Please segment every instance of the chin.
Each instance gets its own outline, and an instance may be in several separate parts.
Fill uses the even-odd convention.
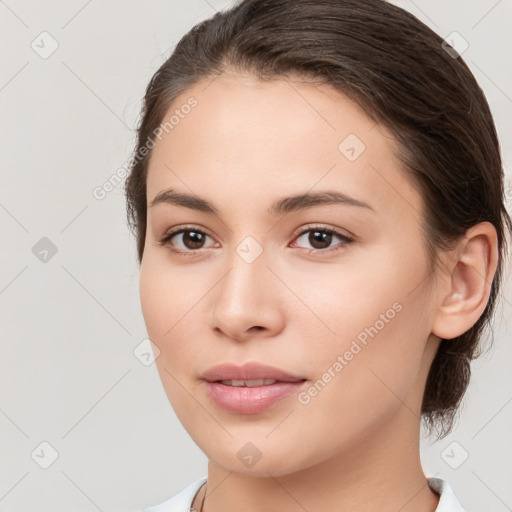
[[[274,445],[269,443],[260,449],[250,442],[241,442],[232,439],[225,443],[220,443],[214,446],[198,445],[210,462],[222,468],[226,471],[241,475],[259,478],[278,477],[288,475],[306,469],[316,463],[302,451],[292,450],[280,443]]]

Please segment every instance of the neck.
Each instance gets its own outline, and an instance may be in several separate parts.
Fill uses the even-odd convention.
[[[428,486],[426,478],[423,473],[419,456],[419,421],[408,408],[402,407],[394,419],[378,427],[374,432],[366,433],[364,438],[351,443],[351,448],[336,454],[318,464],[284,476],[273,476],[269,468],[268,477],[255,477],[250,475],[231,472],[210,461],[208,465],[208,482],[203,512],[275,512],[285,510],[289,512],[303,512],[307,510],[378,510],[382,512],[435,512],[439,498]]]

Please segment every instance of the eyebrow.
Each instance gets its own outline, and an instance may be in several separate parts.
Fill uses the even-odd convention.
[[[332,190],[324,190],[326,191],[308,192],[299,194],[278,199],[267,209],[268,215],[274,216],[288,213],[321,205],[334,204],[341,204],[365,208],[375,211],[369,204],[351,197],[338,191]],[[220,213],[218,209],[210,202],[205,199],[192,194],[177,192],[171,188],[162,191],[157,194],[150,203],[150,208],[162,203],[186,207],[195,210],[207,213],[216,214]]]

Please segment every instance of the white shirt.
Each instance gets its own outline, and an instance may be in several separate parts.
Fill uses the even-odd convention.
[[[146,509],[142,512],[189,512],[195,495],[208,478],[202,477],[185,488],[175,496],[160,504]],[[441,496],[435,512],[464,512],[464,510],[454,494],[448,483],[444,480],[437,478],[428,478],[429,487],[435,491]]]

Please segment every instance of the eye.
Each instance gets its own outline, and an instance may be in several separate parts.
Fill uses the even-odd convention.
[[[181,253],[199,252],[196,250],[205,248],[204,245],[207,238],[211,238],[208,234],[201,230],[192,226],[181,226],[183,227],[176,228],[166,233],[159,241],[160,244],[169,248],[172,252]]]
[[[297,246],[302,248],[311,253],[315,253],[319,252],[323,253],[336,251],[353,242],[353,239],[343,234],[335,229],[321,226],[308,226],[300,232],[292,246]],[[200,255],[200,249],[205,249],[209,247],[205,245],[207,238],[211,238],[206,232],[193,226],[180,226],[169,231],[159,240],[159,244],[168,248],[171,252],[189,256]],[[309,243],[312,248],[302,247],[296,243],[302,239],[302,243]],[[333,246],[330,245],[338,239],[339,243]]]
[[[303,243],[309,243],[312,248],[304,247],[309,252],[329,252],[338,250],[354,241],[353,239],[332,228],[322,227],[313,227],[309,226],[300,232],[296,240],[298,241],[302,239]],[[331,246],[331,243],[336,240],[337,238],[339,242],[336,246]],[[296,241],[294,245],[298,243]]]

